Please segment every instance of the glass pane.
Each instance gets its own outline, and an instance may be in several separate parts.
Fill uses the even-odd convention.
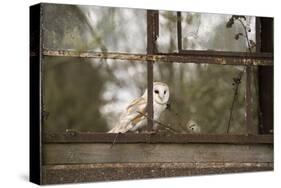
[[[141,62],[136,62],[113,60],[83,59],[79,58],[52,57],[44,57],[44,84],[43,91],[44,109],[48,115],[43,124],[44,131],[55,132],[63,132],[67,129],[71,129],[79,131],[85,131],[106,132],[116,125],[119,120],[120,115],[131,100],[142,95],[146,88],[146,64]]]
[[[173,52],[177,52],[177,14],[176,12],[166,11],[159,11],[159,36],[157,39],[157,47],[159,52],[165,52],[163,53]]]
[[[243,24],[237,19],[231,27],[226,27],[227,24],[232,15],[217,14],[197,13],[193,13],[181,12],[182,26],[182,50],[200,50],[221,51],[225,51],[244,52],[248,51],[248,43],[246,39],[246,35],[243,25],[246,29],[250,44],[253,47],[252,50],[255,51],[255,17],[247,16],[245,18],[240,18]],[[160,31],[160,35],[158,41],[158,48],[160,52],[174,52],[178,51],[177,46],[177,16],[176,12],[160,11],[159,18],[160,25],[159,29]]]
[[[165,124],[183,133],[198,133],[225,134],[227,129],[234,92],[233,79],[243,70],[242,66],[215,65],[201,64],[168,63],[167,63],[154,63],[154,80],[167,83],[170,89],[170,99],[171,109],[164,111],[161,115],[160,121]],[[242,134],[246,133],[245,118],[246,107],[245,102],[245,73],[244,73],[238,88],[238,94],[235,100],[232,112],[232,118],[229,131],[230,134]]]
[[[125,52],[146,53],[146,11],[142,10],[119,8],[111,8],[91,6],[58,5],[55,4],[45,4],[43,12],[43,33],[44,47],[50,49],[64,49],[87,50],[99,51],[120,52]]]
[[[235,21],[231,28],[227,28],[226,25],[232,15],[214,14],[188,13],[182,13],[182,37],[183,49],[192,50],[206,50],[229,51],[235,51],[246,52],[248,48],[247,45],[247,40],[243,37],[239,37],[239,39],[235,41],[235,35],[239,33],[245,33],[244,29],[239,21]],[[255,17],[246,17],[247,20],[241,19],[244,25],[248,28],[247,35],[249,36],[249,40],[253,40],[255,43]]]

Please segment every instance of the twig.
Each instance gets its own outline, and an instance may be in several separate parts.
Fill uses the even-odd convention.
[[[229,132],[230,126],[233,114],[233,110],[235,101],[238,95],[238,93],[239,85],[240,85],[243,74],[246,70],[246,67],[248,66],[244,66],[243,70],[240,72],[236,79],[238,80],[234,80],[235,88],[234,94],[230,110],[230,115],[229,120],[227,126],[227,135]],[[238,19],[244,30],[245,36],[247,43],[249,52],[252,53],[251,47],[248,35],[246,26],[244,24],[241,19],[238,18]]]
[[[178,133],[179,131],[170,127],[169,126],[164,124],[159,121],[149,118],[148,116],[141,112],[137,112],[139,113],[148,119],[152,120],[153,122],[158,123],[158,124],[166,129],[172,133],[176,133],[174,132]],[[116,142],[116,141],[118,137],[121,133],[117,133],[110,147],[111,148],[113,147]]]
[[[118,135],[122,133],[119,133],[121,132],[117,133],[110,147],[111,148],[112,148],[116,141],[118,136],[120,136]]]
[[[230,125],[232,119],[232,115],[235,101],[238,95],[238,90],[239,86],[238,88],[239,84],[237,82],[236,84],[235,91],[233,97],[232,104],[230,110],[230,115],[229,120],[227,126],[227,135],[229,133]],[[241,81],[241,78],[240,79]]]
[[[248,46],[248,49],[251,54],[252,52],[251,47],[248,35],[246,26],[244,24],[242,21],[243,20],[238,19],[242,26],[244,30],[245,35]]]
[[[139,113],[148,119],[153,121],[153,122],[157,123],[161,126],[165,128],[170,130],[171,132],[171,130],[174,131],[173,134],[174,132],[178,133],[179,131],[169,126],[164,124],[159,121],[153,119],[149,117],[145,114],[141,112],[137,112]]]

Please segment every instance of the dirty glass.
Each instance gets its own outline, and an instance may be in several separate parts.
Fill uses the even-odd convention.
[[[165,110],[161,116],[160,121],[166,125],[175,129],[181,133],[224,134],[227,132],[227,127],[230,115],[230,111],[233,100],[235,86],[234,85],[234,80],[244,68],[243,66],[218,65],[174,63],[167,63],[159,62],[154,64],[154,80],[167,83],[170,89],[170,97],[169,101],[170,105],[170,110]],[[232,111],[232,119],[230,123],[229,132],[231,134],[246,134],[245,116],[246,110],[245,95],[246,77],[244,72],[238,88],[238,94],[235,100]],[[255,88],[253,87],[253,95],[252,102],[255,107],[254,112],[254,122],[257,126],[257,113],[256,109],[257,103]],[[254,79],[252,85],[254,86]]]
[[[182,38],[182,50],[198,50],[221,51],[246,52],[248,51],[248,44],[245,33],[244,26],[245,26],[248,37],[252,51],[255,51],[255,17],[249,16],[244,17],[234,21],[234,23],[231,27],[227,27],[228,22],[233,15],[216,14],[200,13],[195,13],[181,12]],[[161,11],[159,13],[159,23],[160,21],[159,30],[160,33],[157,41],[159,52],[177,52],[177,12]],[[241,24],[240,19],[244,25]]]
[[[63,49],[86,50],[90,50],[100,52],[117,52],[146,53],[146,11],[142,10],[119,8],[115,8],[91,6],[58,5],[58,4],[44,4],[43,13],[43,32],[44,48],[51,49]]]
[[[67,129],[79,131],[83,131],[106,132],[116,125],[122,112],[132,100],[142,95],[146,88],[146,63],[115,60],[105,60],[61,57],[45,57],[43,61],[44,66],[43,93],[44,112],[45,116],[43,126],[43,131],[54,132],[65,132]]]

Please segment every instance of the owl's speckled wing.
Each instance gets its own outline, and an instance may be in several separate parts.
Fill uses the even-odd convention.
[[[144,125],[145,125],[146,119],[141,113],[146,114],[146,110],[147,102],[146,98],[140,97],[131,102],[127,107],[125,111],[122,114],[119,121],[118,125],[117,125],[112,129],[108,132],[111,133],[124,133],[130,131],[136,131]]]

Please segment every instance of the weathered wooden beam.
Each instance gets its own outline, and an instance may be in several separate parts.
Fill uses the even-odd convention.
[[[222,162],[218,163],[212,162],[210,163],[110,163],[106,164],[66,165],[43,165],[43,184],[51,184],[72,183],[85,182],[102,181],[119,180],[140,179],[147,178],[170,177],[188,176],[193,175],[213,174],[232,173],[243,172],[262,171],[266,171],[273,170],[273,163],[255,163],[251,162],[247,163],[232,163]]]
[[[80,143],[78,144],[45,144],[43,147],[43,164],[78,164],[101,163],[146,162],[222,162],[273,162],[273,149],[272,145],[246,145],[224,144],[115,144],[112,148],[112,144],[94,144],[90,143],[86,144]]]
[[[43,52],[43,56],[68,57],[96,58],[101,59],[113,59],[135,61],[140,61],[147,62],[145,61],[162,62],[169,62],[192,63],[204,63],[209,64],[232,65],[258,65],[273,66],[273,58],[272,53],[251,53],[253,54],[246,53],[232,52],[234,53],[226,52],[197,51],[180,54],[178,53],[158,53],[153,55],[151,54],[146,55],[146,54],[117,53],[111,53],[87,51],[63,50],[49,50],[45,49]]]
[[[188,143],[214,143],[237,144],[273,144],[273,135],[231,135],[223,134],[225,135],[204,134],[200,135],[196,134],[148,134],[142,133],[144,134],[137,134],[130,133],[126,134],[119,134],[114,143],[172,143],[170,144],[177,143],[181,144]],[[116,134],[108,133],[79,132],[72,131],[73,132],[59,133],[45,133],[43,139],[43,143],[112,143],[115,138],[116,138]]]

